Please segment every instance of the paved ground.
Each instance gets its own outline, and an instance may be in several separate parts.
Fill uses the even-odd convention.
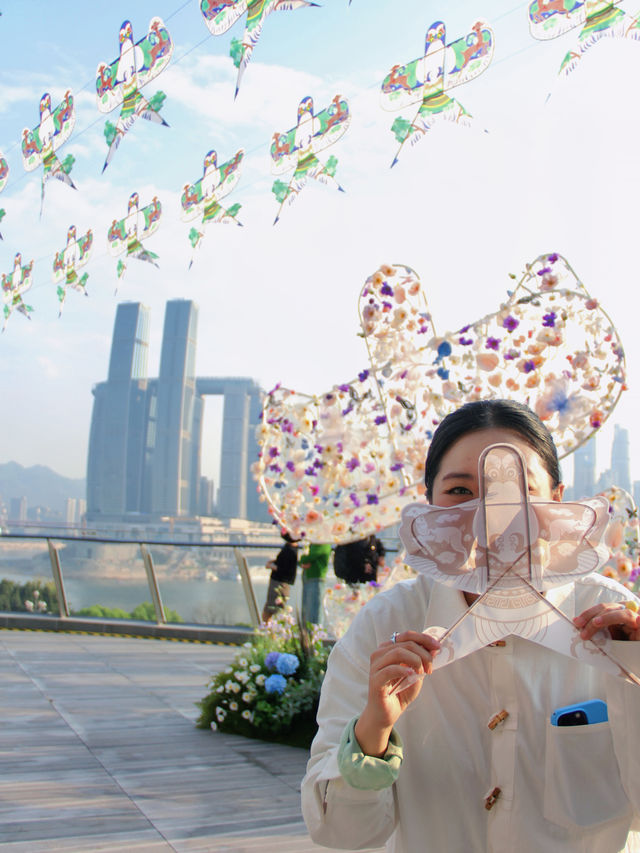
[[[209,675],[227,665],[235,651],[232,647],[153,640],[0,630],[0,843],[3,853],[55,853],[59,851],[112,851],[144,853],[213,851],[279,853],[304,853],[322,850],[309,840],[300,814],[299,785],[306,763],[306,751],[195,729],[196,701],[204,695]]]

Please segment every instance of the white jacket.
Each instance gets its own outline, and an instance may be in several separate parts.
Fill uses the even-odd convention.
[[[509,637],[504,647],[486,647],[425,677],[420,695],[400,718],[395,727],[404,744],[404,759],[395,785],[380,791],[352,789],[341,777],[337,761],[338,744],[346,724],[363,710],[367,696],[370,653],[395,631],[450,625],[467,607],[462,593],[419,576],[375,597],[357,616],[348,632],[331,653],[318,713],[319,728],[302,785],[303,814],[313,841],[337,848],[364,848],[385,845],[396,853],[592,853],[640,850],[640,812],[640,687],[517,637]],[[614,581],[593,574],[575,584],[560,606],[567,587],[550,591],[546,596],[572,618],[597,602],[629,600],[630,593]],[[596,698],[606,700],[610,722],[572,727],[552,726],[549,719],[555,708]],[[626,668],[640,675],[640,642],[614,642],[613,653]],[[486,722],[502,709],[509,711],[507,719],[491,731]],[[502,794],[490,810],[485,809],[485,798],[498,785]]]

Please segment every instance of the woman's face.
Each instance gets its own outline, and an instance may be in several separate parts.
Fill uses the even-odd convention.
[[[456,441],[443,456],[433,487],[432,504],[444,507],[454,506],[479,497],[478,462],[483,451],[492,444],[505,443],[513,445],[523,454],[527,467],[527,475],[530,495],[549,500],[561,501],[564,485],[553,488],[551,477],[538,454],[517,432],[506,429],[499,428],[482,430],[466,434]]]

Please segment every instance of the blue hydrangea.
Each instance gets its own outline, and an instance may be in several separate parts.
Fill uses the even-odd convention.
[[[264,684],[265,690],[268,694],[276,693],[281,695],[284,691],[287,683],[285,678],[279,674],[273,674],[266,679]]]
[[[279,657],[276,663],[276,668],[279,673],[285,676],[291,675],[296,672],[299,666],[299,661],[296,655],[285,653],[279,655]]]
[[[280,652],[273,651],[268,653],[265,657],[265,666],[269,671],[275,671],[278,660],[280,656]]]

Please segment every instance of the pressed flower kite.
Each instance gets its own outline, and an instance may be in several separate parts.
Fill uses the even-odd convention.
[[[299,103],[297,123],[295,127],[285,133],[274,133],[271,148],[272,168],[273,174],[281,174],[294,168],[294,173],[288,186],[278,179],[273,183],[272,191],[280,204],[274,225],[278,222],[285,202],[291,204],[310,178],[335,186],[339,191],[345,192],[334,178],[338,160],[332,155],[324,165],[316,156],[317,153],[333,144],[345,133],[350,123],[349,103],[337,94],[328,107],[315,115],[312,97],[306,97]]]
[[[60,251],[56,253],[53,264],[53,280],[57,286],[57,293],[60,304],[59,316],[61,316],[68,287],[87,295],[86,290],[86,282],[89,275],[85,272],[80,278],[77,273],[77,269],[83,267],[88,262],[93,242],[93,234],[91,229],[77,239],[76,229],[73,224],[68,230],[66,246]]]
[[[1,279],[2,289],[4,322],[2,332],[6,327],[11,314],[15,309],[29,319],[33,308],[25,304],[22,297],[25,292],[29,290],[32,284],[33,260],[28,264],[23,266],[20,252],[15,254],[13,270],[7,274],[3,273]]]
[[[75,161],[74,157],[70,154],[61,162],[55,152],[70,138],[75,122],[74,100],[71,92],[67,91],[62,102],[52,111],[50,93],[45,93],[41,98],[39,107],[40,119],[38,126],[32,130],[25,128],[22,134],[22,150],[23,164],[26,171],[32,171],[42,164],[43,174],[41,184],[41,215],[44,202],[45,183],[52,178],[60,180],[72,188],[76,188],[69,174]]]
[[[162,209],[160,201],[154,196],[153,200],[143,208],[139,208],[139,195],[135,191],[129,198],[127,215],[118,221],[114,220],[107,234],[111,254],[116,257],[126,251],[127,256],[151,263],[157,267],[157,261],[158,255],[146,249],[141,241],[155,232],[159,226]],[[126,264],[120,259],[117,266],[118,279],[122,277],[126,269]]]
[[[437,336],[417,273],[403,265],[383,266],[367,280],[360,294],[360,321],[371,364],[355,377],[324,394],[312,397],[278,386],[266,398],[259,432],[260,456],[254,471],[276,522],[296,538],[303,536],[313,542],[344,542],[357,539],[398,522],[402,507],[423,494],[423,468],[432,432],[445,415],[471,399],[510,398],[528,403],[550,428],[561,456],[569,454],[590,437],[609,416],[625,386],[625,367],[622,343],[609,317],[584,287],[565,259],[556,254],[539,256],[526,270],[516,289],[496,311],[456,331]]]
[[[631,15],[619,8],[619,0],[539,0],[533,0],[529,6],[529,25],[532,36],[537,39],[544,40],[552,39],[562,35],[572,29],[581,26],[577,46],[566,54],[558,72],[566,77],[575,69],[586,51],[603,38],[629,38],[640,41],[640,15]]]
[[[397,118],[392,125],[392,129],[400,146],[391,165],[396,164],[404,144],[409,141],[412,146],[439,120],[444,119],[465,125],[470,124],[471,117],[460,103],[446,94],[452,88],[466,83],[480,74],[490,65],[493,56],[494,42],[493,32],[487,24],[481,21],[475,23],[470,33],[446,45],[446,32],[444,22],[438,21],[431,25],[426,35],[425,52],[423,56],[405,65],[395,65],[382,83],[381,96],[383,108],[390,110],[397,110],[419,103],[418,112],[412,120]]]
[[[96,87],[98,110],[107,114],[122,104],[121,110],[116,126],[107,121],[105,128],[105,137],[109,148],[103,169],[107,167],[124,136],[139,117],[167,126],[167,122],[160,116],[160,111],[166,96],[158,91],[148,102],[139,90],[162,72],[169,63],[173,50],[173,43],[160,17],[154,17],[150,22],[148,34],[134,45],[131,21],[124,21],[119,32],[120,52],[118,58],[109,64],[102,62],[97,67]]]

